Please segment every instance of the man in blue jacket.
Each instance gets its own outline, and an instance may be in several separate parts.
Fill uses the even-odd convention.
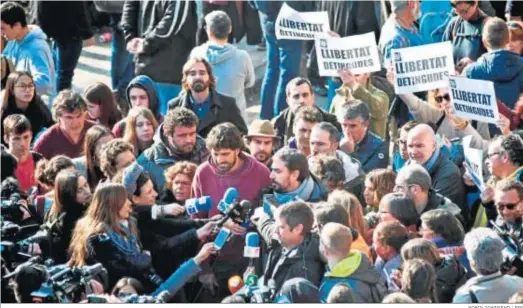
[[[32,76],[39,95],[53,95],[55,79],[55,68],[50,48],[47,42],[47,36],[39,27],[34,25],[28,26],[27,23],[24,9],[20,4],[13,2],[6,2],[1,4],[1,32],[9,41],[4,49],[3,54],[8,58],[12,60],[16,71],[25,71],[30,72]]]
[[[377,168],[385,168],[388,166],[389,158],[388,143],[369,130],[370,120],[370,111],[368,106],[365,102],[358,100],[354,100],[352,104],[347,109],[342,122],[343,138],[341,142],[340,148],[358,160],[359,160],[363,168],[366,173]]]
[[[504,104],[513,109],[520,95],[523,91],[523,58],[517,54],[507,50],[507,45],[509,41],[510,35],[508,27],[502,19],[498,18],[491,18],[485,24],[483,34],[483,42],[488,52],[479,58],[477,62],[471,64],[464,69],[463,74],[467,78],[493,81],[496,95]]]

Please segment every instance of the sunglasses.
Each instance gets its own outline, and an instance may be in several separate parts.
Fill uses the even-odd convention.
[[[450,102],[451,99],[449,93],[446,94],[441,96],[436,96],[435,99],[437,103],[442,103],[444,99],[445,100]]]
[[[506,207],[509,210],[513,210],[515,209],[519,202],[515,203],[507,204],[496,204],[497,209],[500,211],[503,211]]]

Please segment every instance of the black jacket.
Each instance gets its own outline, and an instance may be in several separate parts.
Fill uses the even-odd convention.
[[[301,277],[306,279],[319,288],[324,272],[325,265],[320,257],[319,246],[319,236],[315,233],[309,233],[301,244],[297,247],[291,250],[285,256],[283,249],[279,241],[274,238],[276,227],[275,221],[267,216],[263,216],[256,224],[256,228],[261,235],[267,247],[268,253],[264,267],[264,283],[266,286],[270,279],[274,279],[277,293],[285,282],[292,278]]]
[[[468,223],[464,218],[469,216],[463,215],[462,210],[459,206],[454,203],[448,198],[430,188],[427,204],[420,215],[431,210],[437,209],[441,209],[446,210],[452,213],[460,222],[465,230],[468,230]],[[419,224],[422,222],[420,220]]]
[[[181,84],[182,74],[182,69],[191,51],[195,46],[195,34],[197,30],[197,22],[196,5],[194,1],[182,1],[157,0],[153,1],[125,1],[122,15],[121,24],[127,42],[137,37],[144,38],[144,48],[143,53],[135,55],[136,75],[146,75],[150,77],[156,82],[175,84]]]
[[[77,207],[73,207],[68,211],[62,213],[56,220],[52,221],[46,216],[46,226],[48,226],[50,245],[50,257],[57,264],[67,263],[68,259],[68,249],[76,223],[84,214],[86,208],[79,204]]]
[[[294,136],[293,129],[294,119],[295,115],[292,112],[290,108],[286,108],[288,109],[283,110],[279,115],[272,119],[272,123],[276,134],[283,139],[282,145],[286,145],[289,139]],[[334,125],[340,133],[342,130],[341,125],[337,120],[336,116],[330,113],[324,111],[320,108],[316,108],[322,113],[323,121],[328,122]]]
[[[436,273],[436,295],[439,303],[451,303],[456,290],[464,284],[469,278],[465,268],[454,255],[445,255],[440,262],[434,265]]]
[[[134,206],[133,211],[138,223],[139,237],[144,249],[151,253],[153,267],[155,268],[159,276],[166,279],[185,261],[195,256],[198,251],[200,241],[197,236],[196,229],[204,225],[205,221],[196,221],[180,218],[160,218],[153,220],[151,216],[151,206]]]
[[[237,106],[234,98],[221,94],[212,89],[210,93],[211,97],[211,104],[209,112],[205,118],[199,122],[198,129],[198,134],[204,138],[205,138],[212,128],[217,125],[222,123],[229,122],[235,125],[243,134],[247,134],[247,126]],[[190,93],[186,92],[182,92],[179,96],[169,101],[169,110],[178,107],[184,107],[192,110],[190,99]]]
[[[93,33],[87,10],[87,1],[38,1],[37,6],[37,16],[41,29],[50,37],[60,42],[67,42],[71,40],[84,40],[93,36]]]

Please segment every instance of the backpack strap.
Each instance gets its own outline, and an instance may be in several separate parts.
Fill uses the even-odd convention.
[[[439,129],[442,123],[446,116],[446,115],[444,112],[443,114],[440,118],[435,124],[435,132],[436,134]]]

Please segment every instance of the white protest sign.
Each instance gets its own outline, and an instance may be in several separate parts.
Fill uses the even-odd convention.
[[[403,94],[430,90],[438,88],[448,87],[448,76],[455,71],[452,46],[450,42],[437,43],[419,46],[392,50],[392,59],[395,72],[395,90],[396,94]]]
[[[315,42],[315,46],[318,62],[319,72],[320,76],[326,76],[339,77],[338,70],[343,69],[348,69],[354,74],[361,74],[379,71],[381,68],[379,54],[374,32],[370,32],[365,34],[341,38],[327,36],[320,38],[316,38]]]
[[[308,40],[313,40],[318,34],[330,31],[328,15],[326,11],[318,12],[299,12],[293,9],[285,3],[284,3],[281,8],[278,16],[276,20],[275,33],[277,39]]]
[[[454,108],[454,114],[459,117],[466,119],[495,124],[499,117],[498,109],[493,82],[489,81],[470,79],[464,77],[450,76],[449,80],[450,88],[450,94]]]
[[[485,188],[485,184],[483,176],[483,150],[475,149],[470,147],[472,136],[469,135],[463,138],[462,143],[464,151],[465,161],[466,168],[474,183],[478,188],[482,192]]]

